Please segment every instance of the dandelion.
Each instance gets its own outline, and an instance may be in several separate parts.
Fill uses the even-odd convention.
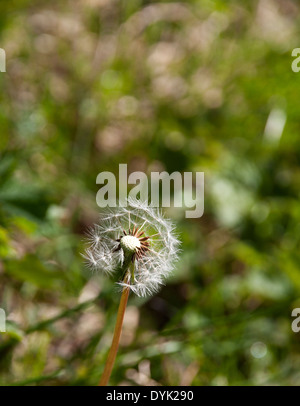
[[[164,218],[158,209],[138,200],[128,199],[127,207],[112,208],[100,218],[100,222],[89,231],[87,240],[89,244],[84,254],[87,265],[93,270],[98,270],[108,274],[119,273],[120,278],[119,285],[123,287],[127,287],[138,296],[146,296],[155,293],[172,270],[178,255],[178,248],[179,242],[174,232],[174,227],[170,220]],[[126,278],[125,275],[131,263],[134,269]]]
[[[83,256],[88,266],[93,270],[98,270],[110,275],[117,273],[119,279],[118,284],[122,289],[122,294],[118,312],[116,325],[112,344],[103,375],[100,381],[100,385],[107,385],[117,352],[126,305],[130,291],[141,297],[151,295],[158,291],[165,279],[171,272],[178,257],[179,241],[176,236],[174,226],[171,221],[165,218],[159,209],[135,199],[127,199],[127,206],[120,206],[116,208],[111,208],[101,216],[99,224],[95,225],[89,232],[87,237],[88,245]]]

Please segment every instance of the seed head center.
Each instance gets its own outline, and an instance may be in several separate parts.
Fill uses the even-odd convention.
[[[139,248],[140,250],[141,245],[140,241],[137,237],[129,235],[128,235],[121,237],[120,244],[121,248],[126,252],[135,253]]]

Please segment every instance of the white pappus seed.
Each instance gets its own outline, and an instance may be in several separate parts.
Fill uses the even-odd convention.
[[[141,244],[138,238],[130,235],[128,235],[121,238],[120,241],[121,248],[125,251],[132,253],[136,252],[137,249],[140,248]]]
[[[121,280],[118,284],[122,286],[128,286],[137,296],[147,296],[156,292],[173,269],[179,253],[179,241],[176,235],[174,226],[171,221],[165,218],[159,209],[139,200],[128,198],[126,207],[122,206],[105,210],[101,216],[99,223],[89,231],[87,241],[88,245],[83,255],[87,264],[91,269],[111,274],[117,271],[123,263],[126,255],[131,252],[134,265],[134,272],[130,281],[126,284]]]

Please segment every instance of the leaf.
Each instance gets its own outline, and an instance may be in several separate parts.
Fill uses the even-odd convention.
[[[59,285],[64,278],[64,274],[61,272],[52,270],[46,267],[38,258],[31,254],[25,257],[21,260],[11,260],[5,262],[5,268],[6,272],[19,280],[28,282],[38,287],[43,288],[53,289],[59,286]]]

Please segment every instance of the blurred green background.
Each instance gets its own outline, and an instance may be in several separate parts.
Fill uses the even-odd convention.
[[[176,222],[183,248],[177,268],[165,287],[154,297],[142,300],[130,295],[120,348],[110,383],[116,385],[300,385],[300,335],[291,330],[291,309],[300,306],[300,213],[299,198],[300,176],[299,109],[300,75],[291,70],[291,49],[300,46],[300,3],[292,0],[219,1],[209,0],[180,2],[100,0],[46,1],[14,0],[0,3],[0,47],[7,51],[6,73],[0,73],[0,304],[7,314],[7,333],[0,333],[0,385],[94,385],[98,383],[111,341],[119,295],[111,280],[85,269],[81,255],[85,230],[98,219],[96,175],[104,170],[118,173],[118,163],[128,163],[128,171],[205,171],[205,213],[200,219],[185,219],[183,210],[165,210]]]

